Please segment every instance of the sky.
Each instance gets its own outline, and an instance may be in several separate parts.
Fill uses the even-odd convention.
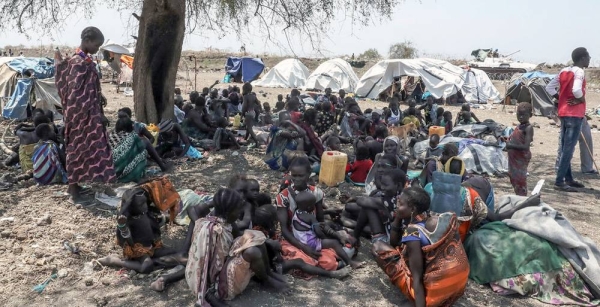
[[[570,58],[571,51],[577,47],[586,47],[592,57],[592,66],[600,66],[600,43],[596,32],[600,27],[600,18],[597,14],[600,10],[600,1],[594,0],[526,0],[483,1],[479,0],[407,0],[397,6],[390,20],[375,21],[368,27],[353,25],[345,16],[337,16],[320,47],[323,51],[317,54],[306,40],[297,39],[289,45],[281,33],[275,30],[277,43],[273,43],[261,37],[250,36],[242,41],[234,34],[223,37],[199,29],[185,37],[183,50],[202,50],[210,47],[237,52],[243,43],[247,51],[253,53],[268,53],[281,55],[320,56],[358,55],[369,48],[375,48],[385,57],[391,45],[398,42],[411,41],[421,55],[439,58],[469,58],[472,50],[482,48],[497,48],[501,54],[507,54],[521,50],[512,56],[515,60],[533,63],[566,63]],[[42,35],[38,33],[29,33],[29,38],[15,32],[0,33],[0,46],[21,44],[27,46],[45,44],[78,45],[81,30],[90,24],[99,28],[107,38],[114,42],[126,44],[134,42],[130,34],[136,34],[137,30],[131,27],[130,15],[100,6],[93,18],[88,20],[74,13],[62,29]]]

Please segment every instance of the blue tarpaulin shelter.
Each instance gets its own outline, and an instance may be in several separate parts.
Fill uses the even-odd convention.
[[[264,70],[264,64],[260,58],[241,57],[228,57],[226,64],[226,73],[232,76],[233,80],[237,82],[250,82],[257,79]]]
[[[33,79],[29,78],[17,79],[16,89],[8,102],[4,108],[2,112],[2,116],[6,118],[15,119],[23,119],[27,118],[27,108],[29,104],[32,89],[33,85]]]
[[[2,117],[13,119],[22,120],[28,117],[28,111],[33,107],[51,110],[55,113],[55,119],[59,119],[63,117],[57,112],[57,108],[61,108],[61,102],[54,81],[55,68],[53,59],[47,58],[30,58],[22,57],[14,58],[0,57],[0,105],[2,108]]]
[[[556,109],[554,105],[553,98],[546,92],[545,87],[555,75],[539,71],[534,71],[521,74],[516,74],[512,77],[505,95],[519,102],[528,102],[532,104],[534,111],[534,115],[543,116],[551,116],[556,113]]]

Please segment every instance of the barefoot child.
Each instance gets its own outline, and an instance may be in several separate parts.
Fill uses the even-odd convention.
[[[350,180],[355,183],[362,183],[364,184],[368,174],[373,164],[369,157],[369,150],[366,145],[362,145],[356,147],[356,159],[353,163],[349,163],[346,168],[346,172],[348,175]]]
[[[352,270],[350,266],[334,271],[328,271],[316,266],[312,266],[299,259],[284,260],[281,254],[282,251],[278,236],[276,232],[276,206],[262,206],[257,209],[253,218],[253,229],[263,232],[267,238],[265,244],[269,253],[269,259],[275,259],[275,263],[270,264],[275,267],[281,264],[281,272],[285,274],[290,272],[297,273],[306,273],[304,274],[296,274],[306,278],[306,274],[310,275],[314,275],[331,278],[341,279],[347,277]]]
[[[239,149],[240,145],[235,137],[231,131],[227,129],[229,122],[226,117],[219,117],[216,123],[218,127],[215,133],[213,138],[214,142],[215,150],[228,149]]]
[[[150,201],[145,191],[140,188],[132,188],[124,193],[122,198],[120,214],[117,219],[117,228],[116,232],[117,242],[123,249],[123,256],[126,260],[122,260],[117,257],[109,256],[98,260],[103,266],[121,267],[141,273],[148,274],[154,270],[162,267],[153,261],[153,257],[159,257],[174,253],[175,251],[164,248],[162,244],[159,217],[160,212],[154,207],[149,206]]]
[[[534,132],[533,127],[529,122],[530,117],[533,115],[532,104],[525,102],[521,102],[517,108],[517,118],[520,124],[514,131],[510,137],[506,145],[506,149],[508,153],[509,168],[510,180],[516,195],[525,196],[527,195],[527,170],[531,157],[530,147],[533,141]]]
[[[360,268],[363,264],[359,262],[353,261],[343,249],[343,244],[349,243],[345,237],[339,235],[324,223],[320,223],[316,220],[316,216],[311,213],[315,211],[316,198],[312,192],[304,191],[297,194],[295,198],[297,209],[292,218],[292,230],[295,238],[304,244],[310,247],[319,253],[322,248],[326,249],[330,248],[336,251],[337,256],[341,258],[345,263],[350,265],[354,269]]]
[[[387,170],[381,175],[380,184],[379,192],[373,193],[371,197],[362,197],[357,200],[357,204],[360,208],[360,210],[354,231],[354,236],[358,239],[363,232],[366,225],[370,226],[371,234],[371,241],[374,242],[380,241],[389,242],[390,226],[395,217],[397,206],[397,198],[402,192],[406,184],[406,174],[400,169]],[[359,239],[356,243],[359,244]]]

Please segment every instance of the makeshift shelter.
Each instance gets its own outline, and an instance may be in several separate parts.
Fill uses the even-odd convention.
[[[511,79],[505,95],[510,99],[519,102],[529,102],[533,105],[534,115],[543,116],[550,116],[556,113],[553,98],[546,92],[545,87],[555,75],[537,71],[520,74],[515,74]]]
[[[226,64],[226,73],[230,75],[234,82],[251,82],[257,79],[263,71],[265,66],[260,58],[242,57],[228,57]]]
[[[304,87],[305,90],[323,90],[330,87],[334,93],[342,89],[349,93],[353,93],[355,90],[359,79],[358,78],[353,69],[348,62],[340,58],[336,58],[325,62],[318,66],[316,70],[309,76]]]
[[[27,58],[23,57],[13,58],[8,58],[4,57],[0,59],[0,92],[1,98],[2,116],[6,118],[21,120],[28,118],[28,109],[35,107],[53,111],[56,119],[63,118],[57,110],[62,107],[61,101],[56,88],[54,79],[55,69],[53,60],[48,58]]]
[[[307,67],[298,59],[287,59],[280,62],[270,70],[259,80],[254,81],[252,85],[271,88],[299,88],[303,87],[310,73]]]
[[[473,68],[467,68],[463,76],[464,82],[461,90],[466,102],[473,103],[482,103],[484,104],[489,102],[498,103],[502,101],[499,91],[495,87],[487,74],[481,70]]]
[[[118,44],[107,41],[107,43],[99,48],[102,53],[103,60],[107,62],[112,69],[119,74],[121,74],[123,65],[120,63],[125,63],[129,69],[133,69],[133,59],[131,49]]]
[[[437,98],[447,97],[457,92],[464,84],[463,73],[463,69],[445,61],[433,59],[422,58],[420,59],[402,59],[384,60],[379,62],[366,72],[359,81],[355,93],[357,97],[375,99],[393,83],[395,77],[409,76],[420,77],[426,87],[433,97]]]

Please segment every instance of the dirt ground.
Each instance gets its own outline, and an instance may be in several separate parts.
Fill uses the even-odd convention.
[[[79,209],[68,203],[65,196],[66,186],[37,186],[30,180],[0,193],[0,299],[3,306],[193,306],[194,298],[184,280],[170,286],[164,293],[157,293],[149,289],[149,284],[156,278],[157,273],[148,275],[134,274],[95,264],[92,271],[84,265],[108,254],[119,255],[120,250],[115,243],[115,210],[99,205]],[[235,306],[411,306],[399,290],[392,286],[383,272],[378,268],[368,252],[370,244],[363,244],[358,260],[369,261],[365,268],[353,272],[349,278],[343,281],[318,278],[308,281],[287,277],[293,288],[292,294],[284,296],[270,292],[253,283],[242,295],[230,303]],[[579,154],[577,149],[573,163],[576,178],[582,180],[590,188],[581,193],[573,194],[558,193],[552,189],[554,174],[553,166],[557,147],[558,127],[550,125],[551,120],[543,117],[535,117],[531,120],[540,126],[536,128],[529,182],[531,189],[540,178],[548,180],[542,191],[543,199],[570,219],[576,229],[596,242],[600,242],[598,210],[595,206],[600,195],[598,189],[598,177],[584,176],[579,173]],[[217,153],[209,153],[202,161],[181,163],[170,177],[176,187],[211,192],[224,185],[231,174],[243,172],[258,178],[263,190],[275,193],[281,175],[268,169],[262,161],[263,152],[257,149],[237,154],[228,150]],[[489,287],[469,282],[467,290],[456,306],[542,306],[536,300],[512,296],[502,297],[493,293]],[[473,109],[480,119],[491,118],[507,126],[517,122],[513,106],[503,110],[501,105],[486,105],[481,109]],[[109,101],[106,113],[115,120],[117,108],[133,105],[132,98],[116,93],[114,85],[105,84],[103,89]],[[335,188],[324,188],[327,205],[341,207],[337,197],[340,193],[361,194],[362,190],[345,184]],[[183,238],[186,228],[172,225],[163,233],[168,246],[177,246]],[[508,178],[492,178],[497,196],[513,193]],[[222,77],[221,72],[203,72],[198,75],[198,87],[205,86]],[[33,292],[31,288],[49,278],[53,269],[59,270],[60,277],[52,281],[41,295]],[[288,93],[288,90],[271,90],[256,88],[256,92],[269,94],[261,99],[274,105],[277,93]],[[62,247],[65,239],[82,249],[79,255],[72,254]],[[600,95],[592,90],[588,95],[588,107],[597,107]],[[377,107],[382,108],[384,104],[376,102],[361,102],[362,109]],[[179,80],[183,92],[189,92],[191,84]],[[594,143],[600,144],[599,129],[593,129]],[[590,125],[600,125],[600,117],[594,116]],[[50,216],[51,223],[39,223],[40,218]],[[107,186],[93,185],[94,190],[102,191]],[[0,123],[0,132],[5,131],[7,121]],[[503,94],[505,85],[497,83],[497,87]],[[455,113],[459,107],[445,107]]]

